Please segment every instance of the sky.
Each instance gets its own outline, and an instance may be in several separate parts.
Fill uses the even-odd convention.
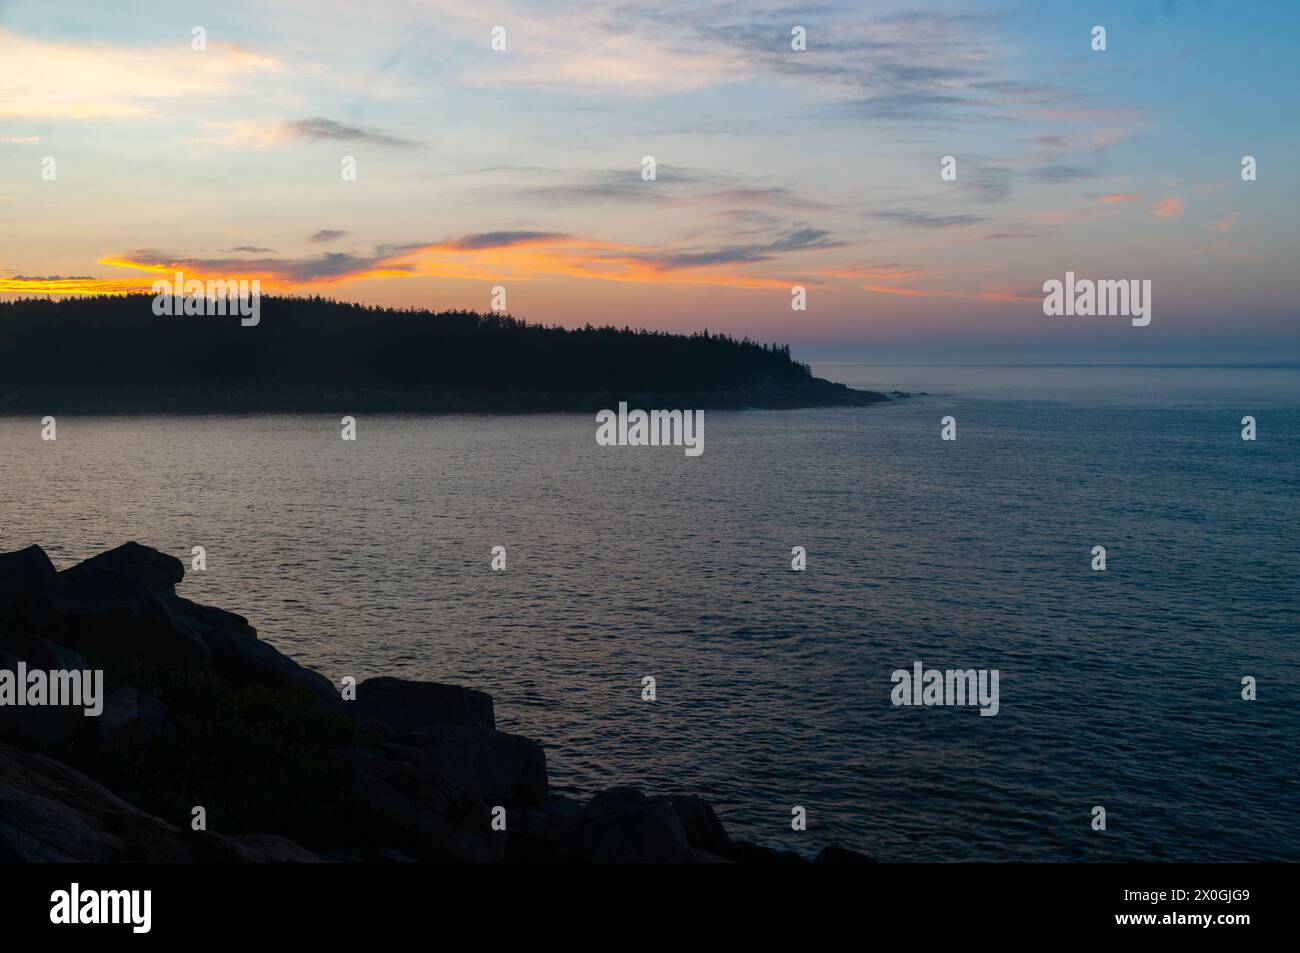
[[[1300,3],[1127,0],[1123,2],[753,2],[509,3],[492,0],[319,0],[95,3],[0,0],[0,298],[148,290],[159,276],[259,279],[265,291],[323,295],[381,305],[488,310],[499,286],[513,315],[553,325],[611,324],[679,331],[709,330],[791,344],[796,357],[814,361],[1090,362],[1300,361],[1296,298],[1298,185],[1285,164],[1300,156]],[[1125,317],[1045,316],[1043,284],[1070,271],[1081,278],[1151,280],[1151,324],[1137,328]],[[792,287],[805,288],[806,311],[792,309]],[[1256,180],[1241,177],[1245,155],[1256,157]],[[1094,50],[1094,26],[1105,27],[1106,50]],[[944,156],[955,159],[955,179],[940,176]]]

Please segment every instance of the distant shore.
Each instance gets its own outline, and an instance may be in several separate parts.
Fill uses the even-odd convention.
[[[888,399],[883,395],[818,378],[784,346],[704,331],[676,334],[610,326],[571,328],[533,324],[507,314],[461,311],[395,310],[316,298],[266,296],[260,299],[261,318],[254,328],[227,316],[159,316],[149,295],[0,302],[0,413],[81,414],[318,412],[329,413],[472,413],[597,412],[623,402],[650,409],[776,409],[870,405]]]
[[[620,401],[644,408],[733,410],[862,407],[891,400],[886,394],[854,388],[811,376],[799,381],[756,384],[734,388],[673,392],[573,393],[549,391],[399,390],[362,389],[310,394],[289,392],[206,389],[105,389],[31,388],[0,395],[0,415],[69,413],[93,415],[264,413],[448,413],[518,414],[569,412],[592,413],[617,406]]]

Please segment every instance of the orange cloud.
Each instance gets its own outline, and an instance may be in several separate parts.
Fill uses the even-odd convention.
[[[1172,196],[1159,199],[1155,205],[1155,216],[1162,219],[1170,219],[1178,217],[1182,212],[1184,208],[1184,203],[1178,197]]]
[[[0,278],[0,294],[78,295],[125,294],[150,290],[151,281],[141,279],[102,279],[87,277],[33,277],[19,276],[12,278]]]
[[[1120,192],[1118,193],[1107,193],[1094,196],[1094,200],[1099,204],[1106,205],[1130,203],[1141,201],[1142,196],[1138,193],[1130,192]]]
[[[527,232],[493,232],[430,243],[382,247],[371,255],[330,254],[301,259],[199,259],[146,251],[104,256],[97,261],[100,265],[146,273],[149,278],[0,278],[0,292],[66,295],[115,294],[152,290],[153,281],[182,273],[187,280],[259,280],[265,292],[285,292],[362,280],[421,277],[500,282],[572,278],[663,285],[699,285],[751,289],[788,289],[794,284],[815,284],[746,271],[745,264],[762,263],[780,251],[800,251],[800,242],[683,253],[555,233]]]

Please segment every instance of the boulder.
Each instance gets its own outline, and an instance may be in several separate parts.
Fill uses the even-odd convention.
[[[55,568],[43,550],[36,544],[22,550],[0,554],[0,616],[5,614],[37,588],[57,575]]]
[[[315,862],[319,858],[283,837],[262,834],[233,837],[217,833],[186,831],[136,809],[88,777],[46,756],[23,752],[7,744],[0,744],[0,863],[23,862],[188,862],[192,861],[243,862]]]
[[[725,828],[709,803],[695,795],[676,797],[667,799],[681,821],[691,847],[724,858],[730,855],[732,848],[732,842]]]
[[[501,833],[492,831],[490,811],[481,798],[461,788],[423,764],[418,750],[404,745],[388,743],[378,747],[340,749],[330,753],[341,764],[343,789],[359,801],[363,808],[386,820],[438,858],[469,862],[499,861],[504,857],[505,839]]]
[[[439,773],[460,787],[481,797],[490,806],[501,805],[509,807],[544,807],[547,801],[548,783],[545,756],[542,746],[522,736],[508,734],[485,728],[450,725],[409,732],[405,742],[419,751],[420,764]]]
[[[505,860],[512,862],[568,862],[573,860],[577,838],[583,819],[583,805],[578,801],[567,797],[549,796],[545,808],[521,808],[508,811],[508,823]]]
[[[177,614],[183,618],[193,626],[200,625],[253,639],[257,639],[257,631],[244,616],[224,609],[203,605],[173,594],[163,596],[164,602]]]
[[[371,719],[382,721],[398,734],[449,725],[495,729],[494,711],[491,697],[485,692],[432,682],[421,682],[392,677],[369,678],[358,685],[355,700],[345,703],[345,711],[358,723]]]
[[[587,805],[574,848],[574,858],[581,861],[603,863],[653,862],[658,863],[690,862],[694,860],[685,830],[677,813],[666,801],[651,801],[633,789],[620,786],[597,795]]]
[[[180,559],[132,541],[86,560],[64,571],[62,575],[74,579],[80,574],[92,569],[103,569],[112,571],[124,576],[155,592],[174,593],[174,587],[182,581],[184,574],[184,566]]]
[[[180,668],[204,672],[211,671],[211,652],[184,619],[172,611],[157,594],[137,581],[107,568],[88,567],[71,576],[68,571],[36,588],[13,613],[16,624],[61,645],[102,656],[149,663],[164,668]]]
[[[637,788],[625,785],[611,788],[599,793],[591,798],[583,809],[583,819],[606,814],[639,809],[649,803],[649,799]]]
[[[328,679],[316,672],[300,665],[257,637],[256,631],[243,616],[214,607],[205,606],[177,596],[163,596],[163,602],[204,644],[209,654],[212,672],[235,687],[255,682],[273,688],[306,688],[332,708],[340,703],[338,692]]]
[[[26,662],[29,669],[55,670],[88,669],[89,665],[79,653],[28,631],[0,627],[0,650],[9,652],[17,658]]]
[[[77,737],[94,719],[86,718],[84,707],[41,705],[34,706],[0,705],[0,738],[27,747],[38,748],[63,745]],[[21,657],[0,648],[0,669],[16,672]]]

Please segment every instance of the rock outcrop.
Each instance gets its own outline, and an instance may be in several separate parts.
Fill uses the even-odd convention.
[[[276,862],[315,862],[320,858],[281,837],[266,834],[232,838],[215,832],[187,832],[136,809],[91,779],[49,757],[0,743],[0,862],[182,862],[205,861]]]

